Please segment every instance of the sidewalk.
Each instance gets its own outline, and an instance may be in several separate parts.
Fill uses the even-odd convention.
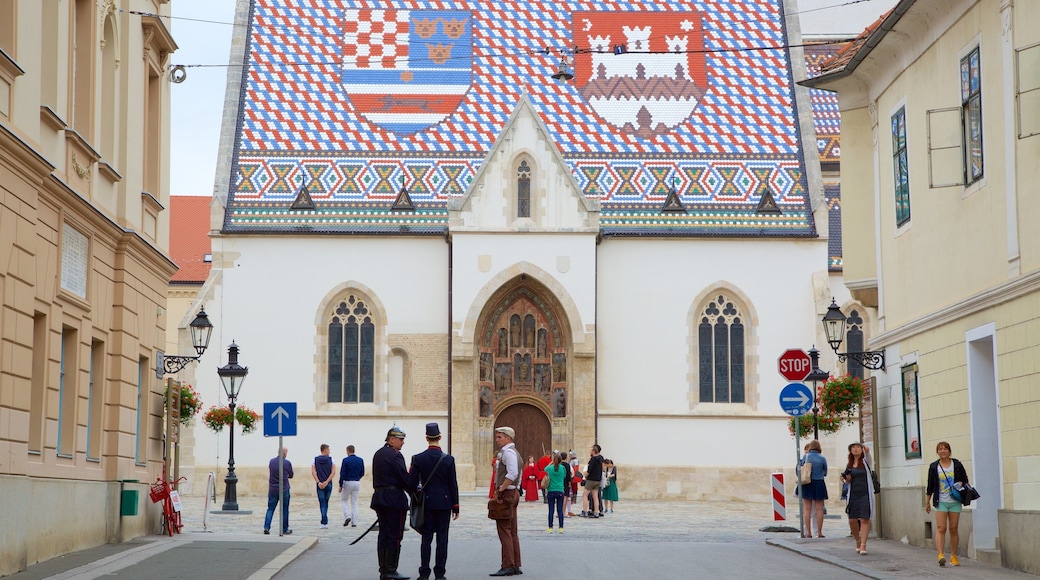
[[[277,524],[272,526],[272,535],[261,534],[267,497],[254,496],[239,498],[241,514],[231,515],[206,513],[202,496],[185,496],[182,534],[173,536],[149,536],[119,545],[101,546],[43,562],[8,578],[15,580],[46,578],[88,579],[116,575],[124,579],[186,578],[199,579],[219,576],[224,579],[265,580],[273,577],[319,543],[346,546],[368,528],[374,518],[365,498],[361,498],[358,527],[344,527],[338,500],[329,505],[329,529],[319,529],[317,502],[313,497],[293,497],[290,503],[290,536],[276,536]],[[852,538],[839,536],[845,523],[829,520],[825,528],[835,535],[822,539],[801,539],[794,533],[765,533],[760,528],[773,525],[770,505],[707,502],[619,501],[616,512],[601,519],[566,518],[567,535],[551,541],[565,541],[579,554],[603,548],[612,542],[710,544],[760,542],[844,569],[848,576],[880,579],[933,577],[941,573],[955,573],[958,579],[1036,578],[1030,575],[984,564],[962,557],[961,567],[938,567],[933,550],[903,544],[897,541],[871,539],[866,556],[857,555]],[[490,540],[486,515],[486,493],[465,493],[461,500],[463,517],[452,523],[452,542],[482,546]],[[545,541],[544,505],[540,501],[520,504],[520,534],[527,541]],[[221,497],[209,510],[221,508]]]

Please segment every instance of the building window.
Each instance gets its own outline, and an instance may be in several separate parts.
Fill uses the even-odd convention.
[[[135,427],[135,462],[137,466],[142,466],[146,465],[147,453],[146,445],[147,437],[146,429],[147,423],[145,394],[147,371],[149,367],[147,358],[143,357],[139,359],[137,382],[136,429]]]
[[[965,163],[965,183],[970,184],[980,179],[983,175],[983,160],[981,90],[980,57],[979,47],[977,47],[960,61],[961,101],[962,121]]]
[[[853,309],[847,317],[846,336],[846,352],[864,352],[865,348],[865,339],[863,331],[864,324],[864,320],[857,309]],[[850,376],[862,379],[865,379],[865,369],[861,364],[856,361],[849,359],[847,363],[847,372]]]
[[[697,331],[699,379],[699,402],[742,403],[746,402],[745,391],[745,318],[732,300],[721,294],[708,303],[701,312]]]
[[[525,159],[520,165],[517,174],[517,217],[530,217],[531,213],[531,168]]]
[[[86,459],[96,461],[100,460],[101,452],[102,417],[104,374],[104,342],[94,341],[91,345],[91,354],[89,372],[89,381],[87,401]]]
[[[77,396],[76,381],[78,372],[77,357],[77,334],[74,329],[66,327],[62,329],[59,368],[58,393],[57,447],[56,452],[59,457],[72,457],[74,449],[74,437],[76,424],[75,417],[76,400]]]
[[[918,379],[918,367],[915,363],[901,368],[902,382],[902,399],[904,415],[904,432],[905,458],[909,459],[922,457],[920,438],[920,425]]]
[[[369,403],[374,401],[375,337],[375,326],[373,316],[366,300],[352,294],[338,303],[328,324],[328,403]]]
[[[28,448],[29,452],[37,454],[42,453],[43,447],[43,429],[44,425],[47,384],[46,380],[48,332],[46,314],[37,311],[34,316],[33,329],[32,370],[30,402]]]
[[[897,113],[891,117],[894,181],[896,226],[900,226],[910,221],[910,206],[907,147],[906,140],[906,126],[905,107],[901,107]]]

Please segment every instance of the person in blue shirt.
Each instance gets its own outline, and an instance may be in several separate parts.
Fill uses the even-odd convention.
[[[360,490],[360,480],[365,474],[365,468],[363,459],[355,454],[355,448],[353,444],[346,447],[347,456],[343,459],[340,470],[339,483],[339,489],[341,496],[341,502],[344,518],[343,526],[356,527],[358,518],[358,498]]]
[[[287,459],[288,447],[282,447],[280,455],[270,460],[269,465],[269,483],[268,508],[266,512],[263,533],[269,534],[275,508],[280,501],[282,505],[282,523],[284,535],[293,534],[289,526],[289,506],[290,488],[289,479],[293,478],[293,471],[292,464]],[[281,498],[279,496],[279,460],[281,460],[283,477]]]
[[[328,507],[332,489],[332,482],[336,472],[335,462],[330,455],[330,446],[323,443],[320,447],[320,454],[314,458],[311,468],[311,472],[316,484],[316,489],[321,517],[320,529],[328,529]]]
[[[825,479],[828,471],[827,459],[821,454],[822,448],[819,440],[813,440],[808,445],[808,451],[801,461],[812,466],[810,483],[801,485],[801,494],[806,514],[810,521],[806,527],[808,531],[806,537],[813,538],[812,531],[814,528],[818,538],[824,538],[822,531],[822,526],[824,518],[824,503],[829,497]]]

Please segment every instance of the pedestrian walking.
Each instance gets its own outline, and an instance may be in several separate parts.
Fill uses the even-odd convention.
[[[289,510],[290,488],[289,479],[293,479],[293,470],[291,462],[287,460],[288,447],[281,447],[279,455],[269,461],[269,482],[268,505],[265,517],[263,531],[264,535],[269,535],[275,508],[281,503],[283,535],[289,535],[293,532],[289,527]],[[279,497],[279,473],[281,467],[282,477],[282,492]]]
[[[828,471],[827,459],[822,454],[822,448],[819,440],[813,440],[807,446],[807,451],[801,461],[811,466],[811,476],[809,484],[801,484],[801,495],[804,509],[809,521],[806,522],[805,537],[812,538],[814,529],[818,538],[824,538],[822,527],[824,519],[824,503],[829,497],[825,479]]]
[[[930,464],[927,479],[925,511],[930,513],[934,506],[936,529],[934,539],[939,566],[946,566],[945,550],[946,534],[949,530],[950,554],[949,563],[953,566],[960,566],[957,555],[959,544],[959,520],[962,509],[962,502],[952,496],[956,485],[968,483],[967,473],[962,463],[951,456],[952,452],[949,442],[940,441],[935,449],[940,459]]]
[[[328,530],[328,508],[332,490],[332,482],[336,472],[336,465],[330,454],[330,445],[321,443],[320,454],[314,458],[311,468],[311,472],[316,484],[316,490],[321,518],[319,528]]]
[[[548,524],[547,533],[553,533],[554,512],[558,519],[558,533],[562,534],[564,530],[564,491],[569,472],[568,465],[563,460],[562,454],[556,453],[553,457],[552,463],[545,468],[545,477],[549,479],[546,491],[548,502]]]
[[[868,554],[866,546],[871,523],[871,518],[875,509],[874,488],[868,452],[861,442],[848,445],[848,464],[841,478],[850,484],[846,508],[846,512],[851,520],[856,520],[856,530],[853,535],[857,542],[857,552],[862,555]]]
[[[365,473],[364,462],[362,458],[356,455],[354,445],[348,445],[346,449],[347,455],[342,461],[339,479],[339,489],[341,496],[341,503],[344,519],[343,526],[356,527],[358,516],[358,500],[360,489],[360,481]]]
[[[454,458],[440,448],[441,433],[437,422],[426,424],[426,437],[428,449],[412,457],[409,472],[409,488],[424,496],[423,508],[424,520],[421,530],[419,580],[429,580],[431,571],[430,564],[432,542],[436,537],[436,551],[434,564],[432,571],[437,580],[445,579],[448,550],[450,521],[459,519],[460,512],[458,483]]]
[[[501,546],[501,568],[488,576],[510,576],[522,574],[520,546],[517,528],[517,508],[519,501],[519,490],[518,485],[522,460],[514,445],[515,431],[510,427],[503,426],[495,429],[495,445],[500,448],[495,481],[495,500],[507,503],[510,507],[510,518],[495,520],[497,532]]]
[[[397,570],[399,561],[406,514],[409,508],[408,498],[406,491],[409,487],[407,470],[400,449],[404,446],[405,432],[395,425],[387,433],[384,446],[377,451],[372,459],[373,494],[370,506],[376,513],[378,523],[377,554],[379,564],[380,580],[408,580],[409,576],[400,575]]]

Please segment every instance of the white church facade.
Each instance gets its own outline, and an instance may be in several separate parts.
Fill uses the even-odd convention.
[[[238,402],[260,411],[264,402],[296,402],[298,434],[285,443],[302,466],[327,442],[339,458],[348,443],[369,459],[394,423],[407,431],[406,456],[424,449],[423,424],[439,421],[465,490],[488,486],[495,426],[512,425],[524,456],[573,448],[583,460],[594,442],[620,467],[622,497],[767,500],[769,473],[793,468],[796,446],[777,398],[786,381],[776,372],[776,358],[786,349],[825,345],[820,320],[833,295],[842,306],[851,302],[828,248],[829,205],[825,200],[808,91],[794,83],[805,74],[792,2],[766,0],[723,5],[707,0],[657,6],[636,2],[622,15],[600,2],[562,9],[551,2],[511,0],[491,7],[463,1],[456,10],[428,10],[422,2],[394,1],[375,11],[351,2],[239,0],[242,35],[232,61],[247,64],[229,77],[222,166],[212,210],[212,268],[193,308],[205,307],[217,331],[192,380],[208,406],[223,399],[214,369],[227,361],[221,345],[235,341],[250,372]],[[196,482],[226,469],[227,432],[213,434],[197,420],[182,439],[182,469]],[[277,442],[258,433],[234,438],[239,493],[263,493]],[[782,48],[762,51],[739,50],[756,42]],[[559,85],[549,76],[558,70],[574,77]]]

